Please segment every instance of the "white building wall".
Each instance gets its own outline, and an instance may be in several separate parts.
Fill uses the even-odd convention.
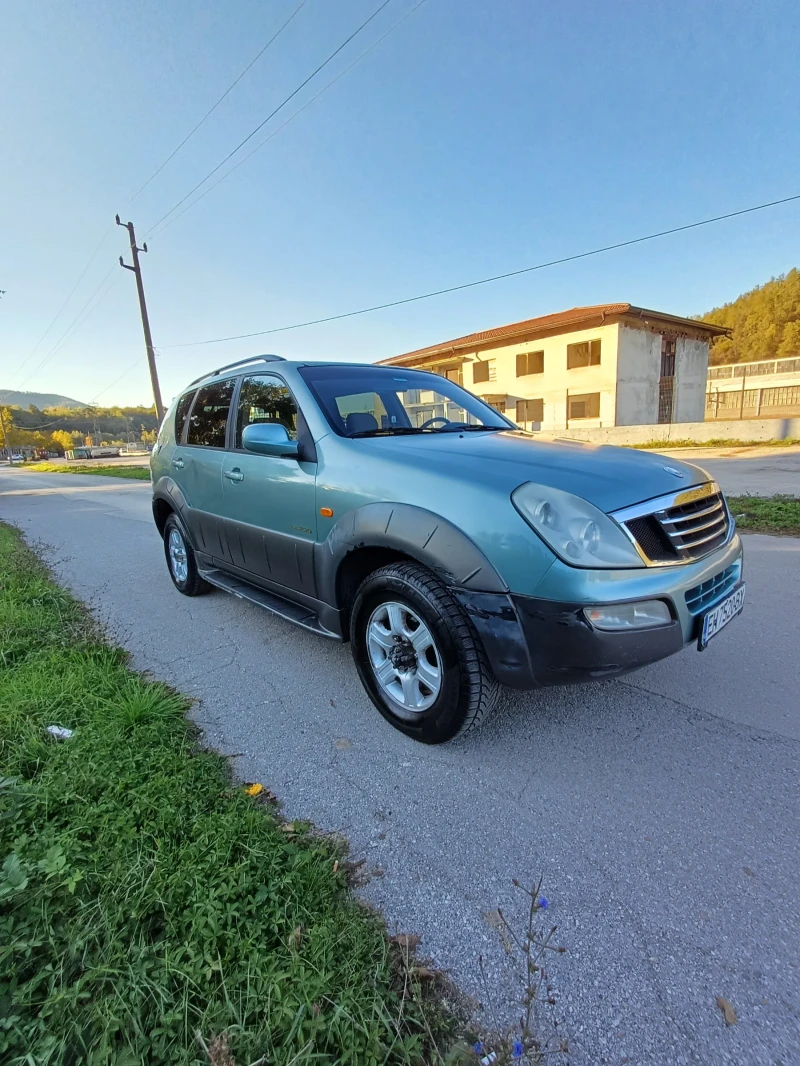
[[[705,419],[706,399],[706,390],[709,356],[709,343],[704,340],[685,337],[677,339],[673,411],[672,421],[677,423],[700,422]]]
[[[662,338],[660,333],[654,333],[648,330],[619,325],[617,401],[616,399],[616,425],[635,425],[657,423],[660,367]]]
[[[463,364],[463,386],[482,397],[507,396],[507,415],[514,420],[516,399],[542,399],[544,403],[542,431],[561,430],[567,427],[567,395],[600,393],[600,418],[572,420],[570,424],[588,428],[614,425],[616,406],[617,356],[619,325],[613,324],[523,342],[515,341],[508,344],[461,354],[468,358]],[[601,339],[601,365],[567,369],[567,344]],[[519,352],[544,351],[544,373],[516,377],[516,357]],[[494,364],[494,380],[475,383],[473,377],[473,363],[478,360],[488,360]],[[525,423],[525,428],[539,428],[538,424]]]

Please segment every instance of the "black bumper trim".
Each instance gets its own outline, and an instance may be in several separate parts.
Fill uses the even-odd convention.
[[[517,595],[472,592],[464,589],[452,589],[465,608],[482,641],[495,675],[500,683],[516,688],[529,688],[549,685],[570,684],[617,677],[674,654],[685,645],[679,621],[654,629],[629,632],[603,632],[592,627],[582,615],[585,604],[563,603]]]

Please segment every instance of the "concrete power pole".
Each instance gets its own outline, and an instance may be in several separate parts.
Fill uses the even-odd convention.
[[[158,422],[160,426],[163,419],[164,411],[155,359],[155,353],[152,341],[139,260],[139,251],[147,252],[147,246],[145,242],[141,249],[137,247],[133,223],[122,223],[119,215],[115,215],[116,224],[128,229],[133,266],[125,264],[121,255],[119,259],[120,264],[123,268],[133,271],[136,277],[137,289],[150,375]]]

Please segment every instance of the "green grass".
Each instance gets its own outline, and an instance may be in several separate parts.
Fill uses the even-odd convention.
[[[150,481],[150,472],[148,467],[117,466],[113,465],[95,466],[86,466],[78,462],[71,464],[59,464],[47,462],[41,462],[26,465],[26,470],[36,471],[46,473],[70,473],[120,477],[121,478]]]
[[[728,496],[727,499],[730,510],[736,520],[737,527],[741,530],[763,533],[800,536],[800,498],[784,495],[778,495],[770,497],[746,496]]]
[[[759,446],[780,448],[800,445],[800,439],[793,438],[779,440],[775,439],[763,441],[751,440],[741,440],[725,438],[713,438],[709,440],[700,442],[687,439],[651,441],[629,446],[638,449],[649,449],[656,450],[690,448],[721,447],[754,447]]]
[[[211,1055],[218,1066],[244,1066],[261,1057],[272,1066],[335,1064],[391,1065],[439,1062],[432,1040],[446,1043],[445,1022],[432,994],[422,995],[385,933],[382,923],[350,896],[342,851],[303,823],[283,824],[274,806],[232,782],[225,760],[201,748],[182,696],[129,670],[123,653],[100,640],[79,605],[55,583],[13,530],[0,524],[0,1057],[5,1066],[126,1066],[209,1063],[194,1035],[199,1030],[207,1042],[223,1033],[233,1058]],[[51,723],[72,728],[73,739],[57,742],[44,731]]]

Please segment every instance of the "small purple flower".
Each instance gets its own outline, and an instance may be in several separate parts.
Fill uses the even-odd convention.
[[[512,1058],[517,1059],[522,1057],[524,1053],[524,1047],[521,1041],[515,1040],[512,1046]]]
[[[476,1041],[473,1046],[473,1050],[476,1055],[482,1055],[484,1052],[484,1044],[480,1041]]]
[[[545,897],[539,897],[537,902],[540,909],[548,909],[549,905],[549,900]]]

